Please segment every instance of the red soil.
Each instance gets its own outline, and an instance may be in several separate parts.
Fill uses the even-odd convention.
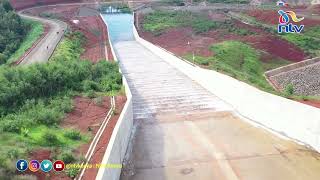
[[[197,35],[194,35],[191,28],[174,28],[167,31],[158,36],[155,36],[151,33],[147,32],[139,31],[140,35],[147,40],[164,48],[180,56],[183,56],[187,54],[191,54],[193,50],[195,54],[207,57],[214,55],[209,49],[210,45],[220,42],[228,40],[237,40],[245,42],[251,44],[255,48],[259,49],[265,52],[262,58],[266,60],[269,58],[278,57],[292,61],[297,62],[303,60],[306,56],[302,50],[294,45],[269,33],[266,32],[259,28],[248,25],[242,23],[237,21],[235,25],[240,28],[246,29],[252,32],[256,33],[252,35],[242,36],[230,33],[223,30],[215,30],[205,33]],[[190,42],[190,45],[187,43]]]
[[[61,124],[62,127],[67,128],[74,128],[79,130],[83,133],[88,133],[92,134],[92,138],[89,143],[81,145],[78,149],[72,152],[77,156],[86,154],[92,139],[97,132],[102,122],[106,116],[110,108],[110,97],[104,97],[102,105],[95,104],[94,100],[88,98],[80,97],[76,97],[74,100],[74,108],[72,112],[68,114]],[[89,163],[92,164],[97,164],[101,163],[103,157],[108,143],[113,131],[113,129],[116,124],[120,114],[126,101],[126,97],[122,96],[118,96],[115,98],[116,102],[116,113],[111,118],[96,147],[96,149]],[[36,175],[38,180],[44,180],[48,178],[52,180],[71,180],[65,173],[58,173],[53,170],[49,173],[46,173],[39,171],[35,173],[26,170],[26,174]],[[30,154],[30,158],[38,160],[40,162],[45,159],[53,160],[52,154],[58,153],[48,150],[40,149],[35,151]],[[86,169],[83,179],[88,180],[94,179],[99,169]],[[88,132],[89,127],[92,131]]]
[[[154,36],[152,33],[146,32],[140,32],[140,34],[144,38],[151,42],[160,46],[170,51],[175,53],[180,56],[183,56],[187,54],[192,52],[194,50],[196,54],[200,54],[204,56],[211,56],[212,52],[206,47],[213,42],[213,39],[209,38],[205,39],[206,38],[200,38],[192,37],[192,29],[190,28],[173,28],[175,29],[171,29],[164,33],[158,36]],[[188,43],[189,42],[192,44],[188,45]]]
[[[314,5],[308,8],[308,11],[314,14],[316,14],[320,15],[320,4],[316,4],[318,5]]]
[[[279,23],[278,18],[279,18],[279,14],[274,10],[261,10],[255,9],[257,10],[251,10],[247,12],[248,15],[256,18],[256,20],[260,21],[267,24],[275,25]],[[316,26],[320,25],[320,20],[311,19],[309,18],[305,18],[302,22],[301,20],[301,24],[305,24],[304,25],[309,27]]]
[[[116,124],[120,114],[123,108],[126,101],[126,97],[122,96],[117,96],[116,99],[116,111],[115,115],[111,118],[106,129],[105,129],[104,133],[101,137],[100,141],[99,141],[91,159],[89,163],[92,164],[101,164],[101,162],[105,153],[106,149],[112,134],[114,128]],[[90,168],[92,169],[86,169],[85,174],[84,172],[83,180],[89,180],[94,179],[91,177],[96,177],[97,174],[99,169],[95,168]]]
[[[304,104],[305,104],[318,108],[320,108],[320,100],[310,100],[306,101],[298,101],[300,102]]]
[[[289,60],[294,62],[298,62],[303,60],[306,57],[304,53],[301,49],[290,43],[286,41],[282,40],[277,37],[270,35],[260,35],[256,36],[248,36],[243,38],[243,41],[246,42],[250,43],[254,47],[263,51],[265,51],[274,56]]]

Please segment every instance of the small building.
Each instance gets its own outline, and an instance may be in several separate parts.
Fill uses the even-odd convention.
[[[281,0],[280,0],[278,1],[277,2],[277,6],[287,6],[289,5],[285,2]]]

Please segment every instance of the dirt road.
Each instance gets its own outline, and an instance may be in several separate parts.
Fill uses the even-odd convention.
[[[22,17],[42,22],[44,24],[48,24],[49,26],[49,30],[48,32],[38,43],[22,60],[19,64],[20,65],[28,65],[34,63],[36,63],[47,62],[48,60],[51,56],[55,49],[57,45],[60,41],[63,36],[64,32],[67,28],[67,24],[61,21],[55,20],[51,20],[33,16],[27,15],[23,13],[25,11],[20,11],[18,14]]]

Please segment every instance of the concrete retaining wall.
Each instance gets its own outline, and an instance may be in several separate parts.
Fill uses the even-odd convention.
[[[175,56],[167,52],[155,45],[140,38],[134,27],[134,34],[137,41],[139,42],[151,51],[161,57],[170,64],[185,74],[211,92],[232,106],[240,114],[254,123],[264,127],[279,135],[285,136],[312,147],[318,151],[320,151],[320,109],[309,106],[287,99],[271,94],[262,91],[247,84],[217,72],[193,66],[181,60]]]
[[[125,90],[127,99],[126,103],[121,113],[116,125],[114,129],[111,137],[101,164],[105,165],[108,164],[122,164],[124,158],[126,153],[127,147],[129,143],[133,125],[133,116],[132,99],[132,95],[127,82],[126,78],[122,75],[123,81],[123,85],[125,86]],[[97,175],[96,180],[117,180],[120,178],[121,170],[120,168],[100,168]],[[109,38],[109,42],[113,56],[115,61],[117,61],[117,58],[114,52],[111,42]],[[108,37],[110,37],[109,33]]]

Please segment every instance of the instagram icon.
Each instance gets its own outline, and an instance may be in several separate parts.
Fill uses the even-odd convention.
[[[39,170],[40,168],[40,163],[36,160],[31,160],[29,163],[29,167],[30,171],[35,172]]]

